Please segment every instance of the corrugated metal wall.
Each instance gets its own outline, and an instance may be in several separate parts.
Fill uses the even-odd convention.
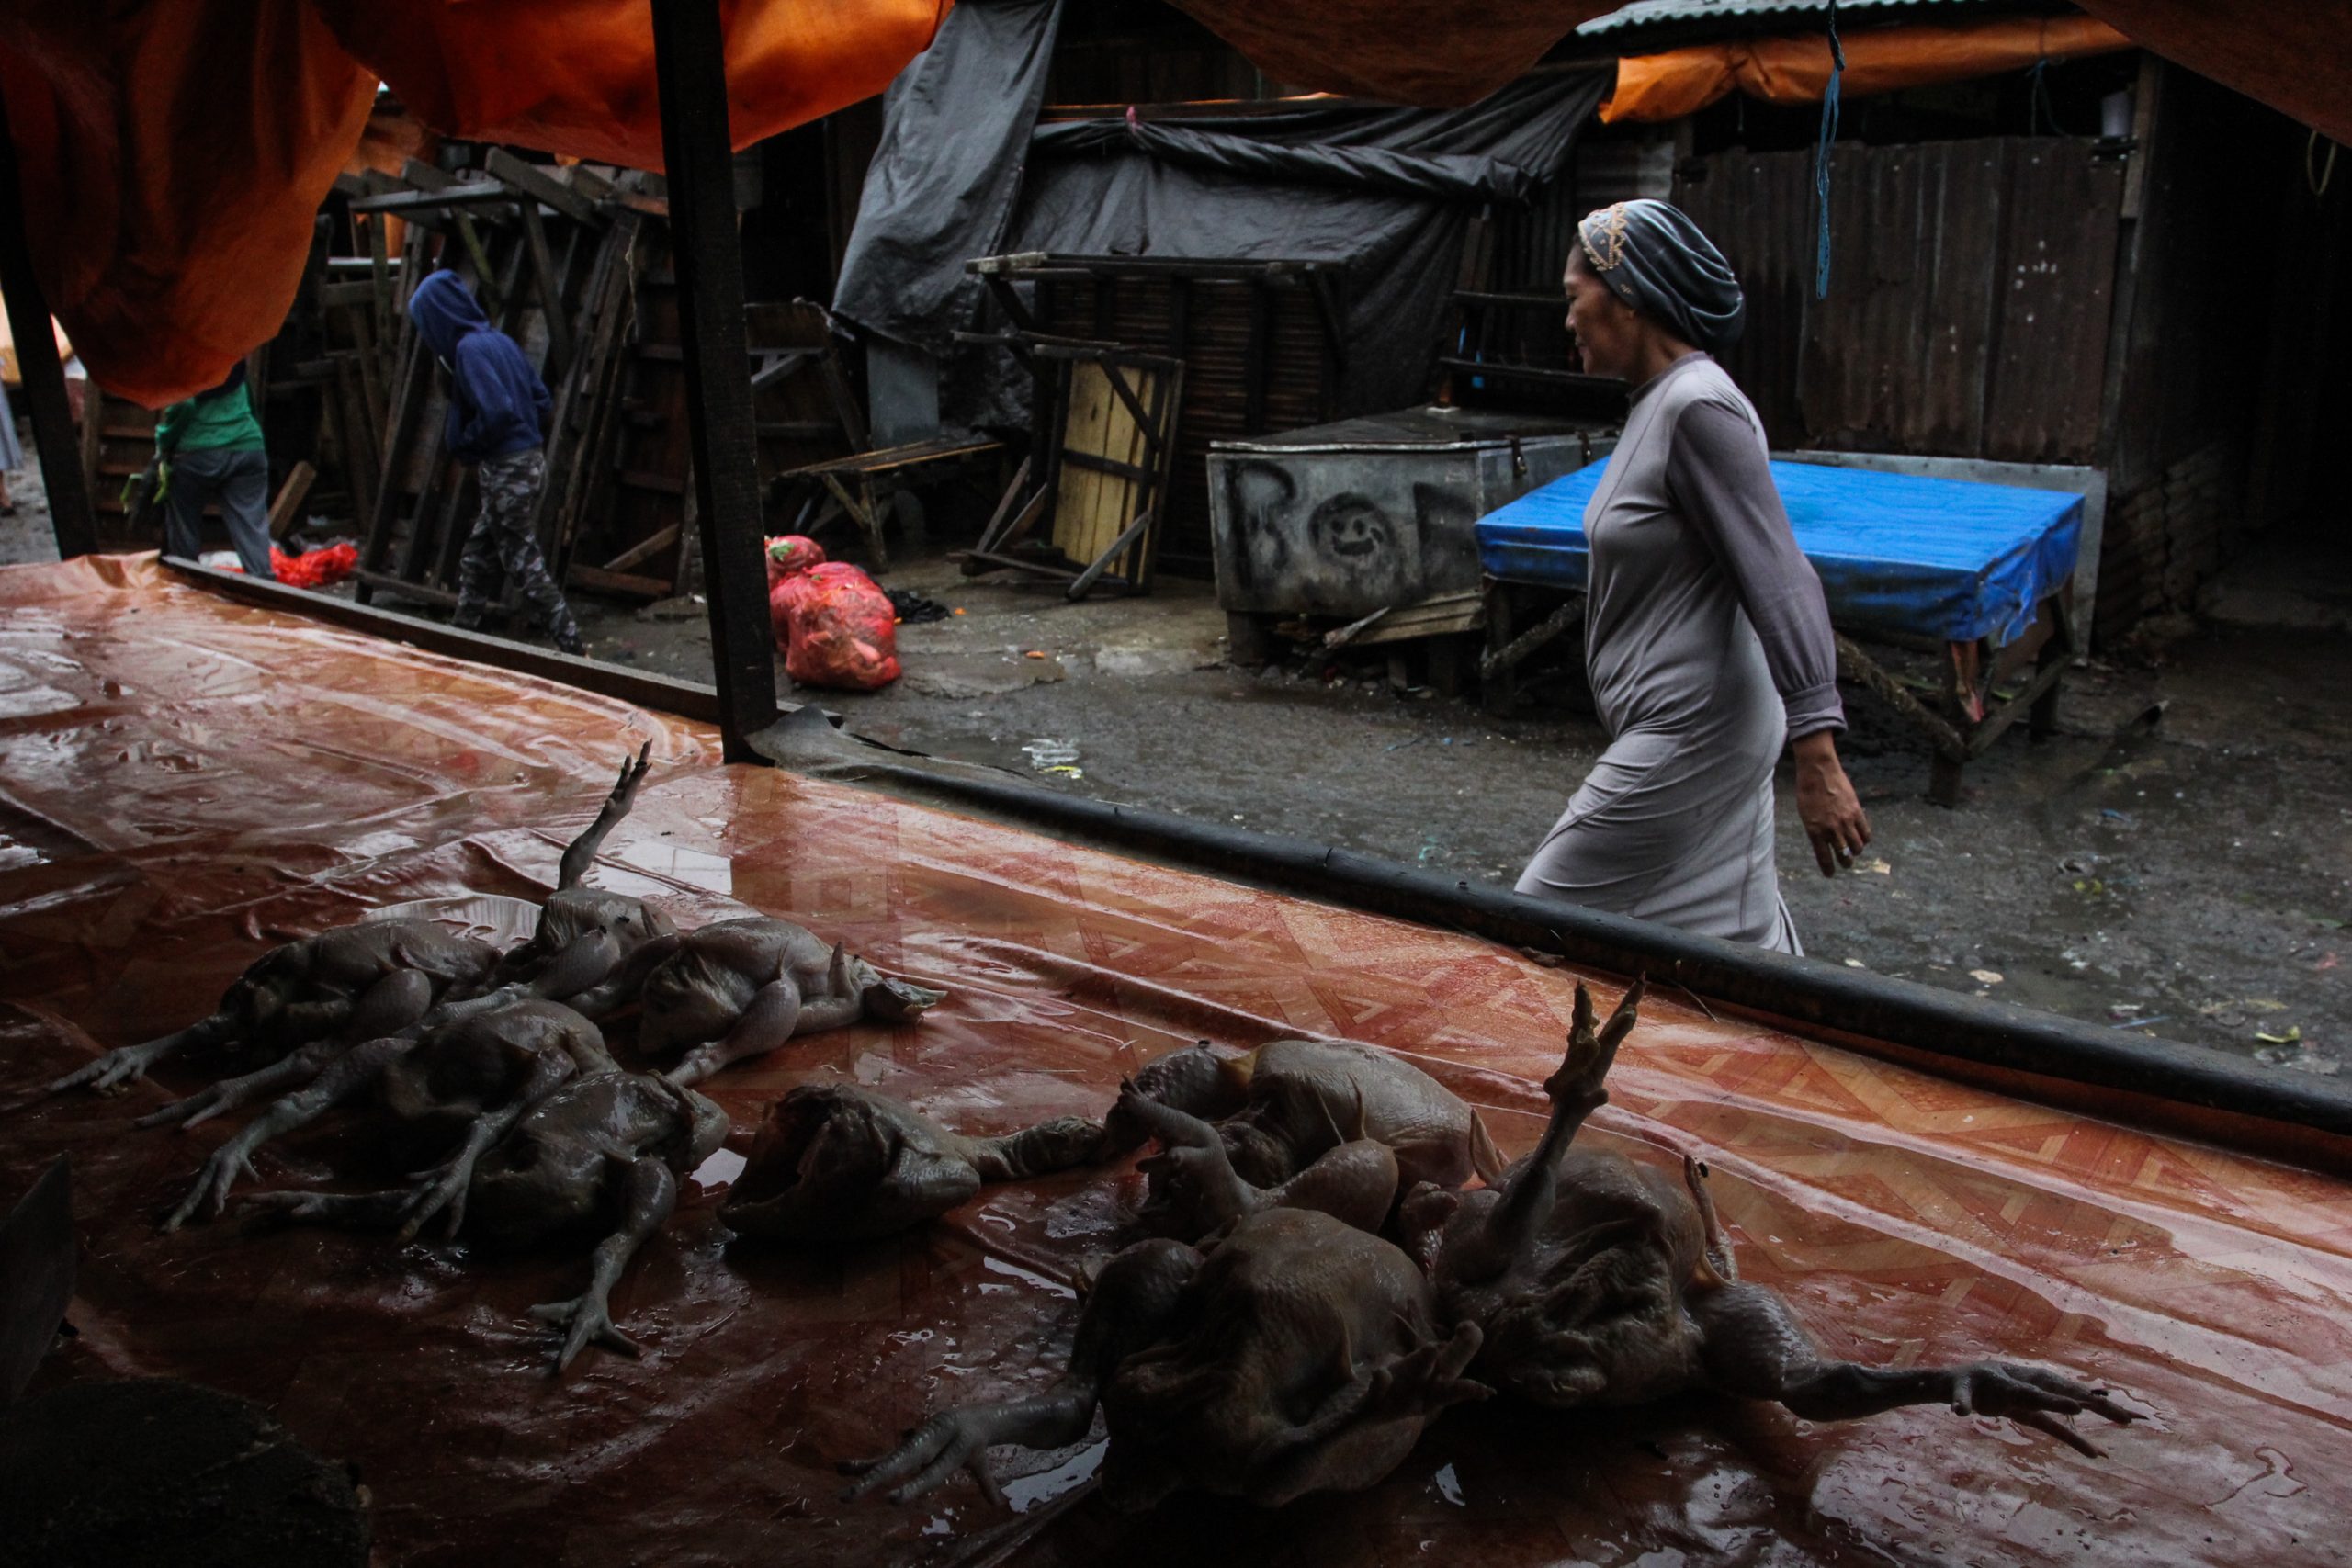
[[[1724,361],[1763,414],[1774,444],[2035,462],[2097,461],[2123,168],[2070,138],[2003,138],[1837,149],[1831,213],[1834,265],[1828,298],[1815,301],[1811,152],[1725,152],[1683,164],[1674,197],[1725,252],[1750,296],[1747,333]]]

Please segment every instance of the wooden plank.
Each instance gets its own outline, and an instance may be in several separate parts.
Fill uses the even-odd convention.
[[[1148,477],[1151,469],[1141,464],[1086,451],[1065,451],[1065,464],[1075,464],[1092,473],[1103,476],[1110,481],[1139,482]],[[1116,432],[1107,432],[1106,439],[1115,435]]]
[[[1361,647],[1440,636],[1455,635],[1479,630],[1484,625],[1484,610],[1474,589],[1465,595],[1449,596],[1453,602],[1434,608],[1430,604],[1394,608],[1354,639]]]
[[[612,196],[616,188],[613,182],[594,167],[587,164],[575,164],[550,171],[551,176],[570,189],[591,202],[600,202]]]
[[[1154,521],[1153,513],[1148,509],[1135,517],[1073,581],[1067,591],[1067,598],[1075,601],[1084,597],[1103,576],[1113,560],[1127,553],[1147,532]]]
[[[301,508],[317,477],[314,466],[306,460],[295,462],[281,485],[267,514],[267,529],[271,540],[282,540],[289,534],[302,515]]]
[[[517,204],[522,200],[513,189],[497,180],[458,181],[441,189],[394,190],[353,201],[349,206],[354,213],[376,213],[410,218]],[[497,213],[474,212],[469,216],[494,222],[503,220]]]
[[[572,327],[563,305],[562,291],[540,216],[536,206],[526,202],[522,208],[525,243],[549,344],[544,379],[548,382],[561,382],[573,361],[574,344]]]
[[[992,455],[1002,450],[1002,444],[991,438],[971,439],[938,438],[848,456],[804,466],[792,471],[810,478],[823,471],[855,477],[879,477],[903,468],[927,465],[953,458],[968,458]]]
[[[775,353],[768,362],[751,376],[752,391],[758,392],[796,374],[817,355],[814,350],[790,350]]]
[[[491,147],[484,160],[484,169],[493,178],[575,221],[582,224],[594,222],[598,216],[594,201],[551,177],[550,171],[527,163],[503,147]]]
[[[379,360],[377,369],[379,384],[391,369],[390,350],[400,324],[393,295],[386,220],[369,220],[368,225],[369,244],[369,287],[374,296],[373,306],[375,336]]]
[[[663,527],[606,563],[599,570],[610,573],[624,572],[676,544],[682,532],[682,525],[673,524]]]
[[[983,563],[978,570],[983,570],[994,568],[1007,568],[1061,579],[1075,580],[1080,574],[1078,570],[1041,560],[1019,558],[975,548],[949,553],[961,563],[976,561]],[[978,574],[967,565],[967,576]]]
[[[442,191],[457,183],[453,175],[435,164],[413,157],[405,160],[398,180],[413,189],[423,191]]]
[[[1579,592],[1565,601],[1538,624],[1484,654],[1479,664],[1482,676],[1492,679],[1509,672],[1526,658],[1582,623],[1588,608],[1586,596]],[[1494,608],[1497,623],[1505,631],[1510,624],[1506,601],[1499,597],[1509,592],[1508,585],[1498,584],[1498,602]]]
[[[412,598],[452,610],[458,602],[455,592],[390,573],[362,570],[355,573],[355,580],[373,589]]]
[[[625,250],[634,236],[634,219],[624,233],[619,225],[599,233],[573,331],[579,352],[553,392],[546,479],[535,502],[529,527],[542,545],[552,578],[564,581],[579,522],[572,505],[577,471],[606,414],[601,400],[610,396],[608,367],[615,358],[621,315],[619,300],[627,287]]]
[[[1001,534],[1009,531],[1017,499],[1023,495],[1033,463],[1032,457],[1024,456],[979,537],[979,547],[994,548]],[[1042,504],[1042,491],[1028,502],[1031,508]]]
[[[1054,500],[1050,541],[1064,557],[1082,563],[1094,558],[1087,547],[1092,541],[1103,479],[1097,470],[1070,462],[1074,456],[1096,454],[1106,437],[1110,409],[1107,384],[1100,365],[1080,361],[1070,366],[1058,430],[1059,474]]]
[[[569,569],[569,581],[579,586],[609,592],[637,595],[651,600],[672,596],[675,586],[670,580],[610,570],[575,563]]]

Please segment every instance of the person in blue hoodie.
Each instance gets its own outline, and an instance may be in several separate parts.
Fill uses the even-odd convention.
[[[560,590],[551,579],[532,527],[532,510],[545,478],[544,433],[551,410],[548,391],[514,340],[490,324],[467,283],[453,271],[438,271],[421,281],[406,306],[423,341],[447,373],[448,394],[444,446],[450,457],[477,466],[481,510],[460,558],[456,625],[477,629],[503,579],[511,577],[560,650],[575,655],[583,652],[577,624]]]

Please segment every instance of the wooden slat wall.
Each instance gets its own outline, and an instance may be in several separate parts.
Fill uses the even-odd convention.
[[[2123,166],[2094,156],[2087,143],[2063,138],[2001,138],[1874,147],[1843,143],[1837,149],[1831,209],[1834,267],[1828,298],[1815,301],[1811,152],[1717,153],[1678,178],[1676,198],[1724,251],[1750,295],[1747,331],[1724,361],[1757,403],[1775,444],[2052,463],[2096,461]]]

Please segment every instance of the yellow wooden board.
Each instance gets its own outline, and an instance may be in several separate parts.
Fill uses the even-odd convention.
[[[1066,461],[1061,466],[1056,498],[1052,540],[1057,549],[1081,567],[1091,563],[1113,546],[1138,513],[1141,486],[1136,480]],[[1114,389],[1105,367],[1090,360],[1072,362],[1069,412],[1063,434],[1063,448],[1140,468],[1148,466],[1148,445],[1129,407]],[[1127,368],[1124,373],[1131,389],[1147,409],[1155,406],[1157,376],[1150,372]],[[1130,558],[1148,547],[1148,537],[1129,548]]]

